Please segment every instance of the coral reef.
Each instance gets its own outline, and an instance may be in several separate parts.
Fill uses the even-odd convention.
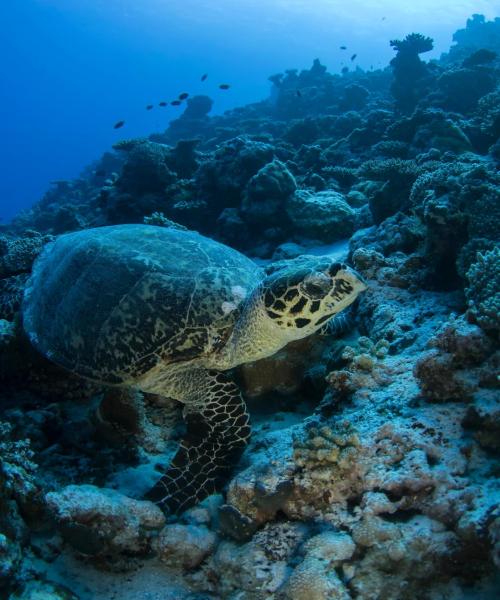
[[[164,525],[165,517],[159,508],[150,502],[135,501],[111,489],[102,489],[89,485],[71,485],[57,492],[50,492],[46,497],[47,507],[55,522],[56,528],[70,545],[81,554],[104,559],[110,557],[114,560],[122,555],[127,557],[147,554],[151,543],[152,532],[157,531]]]
[[[246,187],[245,195],[241,204],[241,210],[242,218],[249,223],[260,226],[268,224],[272,225],[281,215],[288,197],[295,191],[297,186],[293,176],[282,162],[275,160],[263,167],[251,178]]]
[[[431,38],[415,33],[390,43],[396,54],[387,68],[332,73],[316,58],[310,68],[271,75],[271,98],[212,116],[212,99],[193,95],[164,132],[145,138],[122,140],[73,180],[57,180],[37,204],[0,229],[0,597],[10,600],[44,598],[75,600],[159,597],[180,600],[387,600],[497,598],[500,557],[499,439],[500,189],[500,21],[473,14],[447,54],[427,63],[421,57],[433,47]],[[39,356],[23,336],[21,303],[34,261],[45,245],[64,232],[119,223],[140,223],[200,231],[255,258],[269,274],[306,254],[329,254],[354,266],[369,287],[352,310],[347,327],[334,327],[288,346],[275,355],[233,370],[250,406],[254,435],[225,490],[182,514],[166,516],[142,496],[164,469],[184,433],[179,406],[169,399],[82,381]]]
[[[477,261],[472,264],[466,275],[468,282],[466,289],[466,295],[469,305],[469,311],[478,324],[485,329],[498,333],[500,332],[500,246],[497,246],[490,251],[483,254],[479,253],[476,254]]]
[[[13,589],[20,580],[23,574],[23,553],[26,549],[30,534],[28,524],[25,520],[28,515],[34,518],[37,512],[39,490],[34,477],[37,466],[33,460],[35,455],[31,448],[28,440],[17,440],[13,435],[13,427],[8,423],[0,421],[0,589]]]
[[[286,211],[298,235],[320,241],[325,243],[348,237],[353,232],[355,211],[350,207],[340,192],[330,191],[324,191],[313,194],[304,190],[299,190],[292,196],[287,204]]]
[[[205,558],[213,552],[216,546],[217,536],[205,526],[192,524],[192,525],[173,524],[166,526],[159,534],[156,547],[160,560],[171,567],[175,569],[181,568],[186,570],[193,569],[201,564]]]

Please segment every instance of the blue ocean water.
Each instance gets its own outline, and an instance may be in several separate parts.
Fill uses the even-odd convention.
[[[493,19],[498,14],[498,3],[492,0],[424,0],[404,2],[389,0],[140,0],[12,0],[0,3],[2,59],[1,64],[0,126],[3,143],[0,149],[0,219],[5,221],[40,198],[53,180],[76,177],[84,166],[101,155],[117,138],[143,136],[163,130],[180,109],[173,107],[145,111],[146,104],[172,100],[181,92],[206,93],[215,99],[214,113],[268,97],[270,85],[266,77],[289,68],[308,68],[316,56],[334,73],[346,65],[365,69],[385,67],[394,54],[387,41],[417,31],[434,38],[435,48],[426,58],[436,57],[449,48],[452,34],[474,11]],[[114,122],[125,120],[127,129],[113,130]],[[217,89],[221,82],[232,84],[227,92]],[[199,81],[204,72],[208,74],[206,82]]]

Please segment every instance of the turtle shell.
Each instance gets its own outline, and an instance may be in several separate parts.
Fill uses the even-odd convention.
[[[132,382],[158,364],[191,360],[209,354],[228,337],[240,311],[244,299],[261,279],[261,272],[255,263],[235,250],[191,231],[145,225],[119,225],[85,230],[61,236],[44,250],[36,262],[23,302],[23,320],[25,329],[35,347],[53,361],[78,374],[107,383]]]

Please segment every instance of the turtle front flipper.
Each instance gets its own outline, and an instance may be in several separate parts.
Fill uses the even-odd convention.
[[[170,513],[180,513],[202,500],[209,495],[220,490],[247,444],[250,436],[249,416],[240,391],[237,385],[220,372],[205,372],[205,378],[195,377],[198,385],[187,398],[182,399],[186,404],[184,415],[187,425],[187,432],[166,472],[145,497]],[[201,378],[203,385],[199,384]]]

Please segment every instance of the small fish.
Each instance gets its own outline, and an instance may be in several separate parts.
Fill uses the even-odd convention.
[[[345,75],[346,74],[349,72],[349,68],[345,66],[341,69],[341,73]]]
[[[118,129],[122,127],[125,123],[126,122],[122,120],[115,123],[114,128],[114,129]]]
[[[350,59],[352,61],[354,61],[356,59],[357,55],[358,54],[353,54]]]
[[[175,100],[170,103],[173,106],[179,106],[181,103],[181,101],[179,100]]]
[[[340,46],[340,49],[343,50],[347,50],[347,47],[345,46]]]
[[[382,17],[381,21],[382,19],[382,21],[386,20],[386,19],[385,15],[384,17]]]
[[[178,96],[179,100],[186,100],[184,99],[188,98],[189,94],[184,92],[185,93],[182,93]]]
[[[165,107],[169,104],[167,102],[163,101],[159,103],[159,106],[161,107]]]
[[[228,84],[220,84],[219,87],[221,90],[228,90],[230,87],[230,85]]]
[[[206,73],[202,75],[201,80],[203,82],[207,79],[208,75],[208,73],[207,75]]]
[[[153,109],[153,105],[151,104],[150,104],[146,106],[146,110],[148,110],[148,111],[152,109]]]
[[[106,175],[106,171],[102,169],[95,171],[95,176],[100,177],[104,177]]]
[[[302,97],[302,95],[301,91],[297,89],[296,91],[296,95],[299,97]]]

